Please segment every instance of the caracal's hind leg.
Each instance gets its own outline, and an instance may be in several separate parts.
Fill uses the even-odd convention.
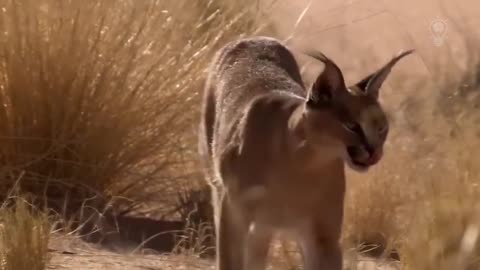
[[[242,213],[239,213],[226,194],[224,194],[220,197],[219,204],[218,229],[217,232],[217,270],[244,270],[243,266],[246,237],[248,232],[248,227],[247,223],[244,219]]]
[[[339,242],[339,238],[337,233],[331,233],[327,232],[320,227],[312,228],[304,231],[300,233],[300,239],[305,270],[341,270],[343,265],[341,248]]]

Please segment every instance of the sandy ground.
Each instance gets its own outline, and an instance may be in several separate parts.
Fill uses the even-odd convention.
[[[68,269],[89,270],[167,270],[171,269],[180,270],[214,270],[214,264],[213,260],[202,259],[191,256],[167,255],[161,255],[151,251],[129,252],[114,252],[108,251],[97,245],[85,243],[77,238],[57,235],[53,237],[50,246],[51,261],[47,269],[64,270]],[[345,254],[345,269],[352,270],[395,270],[400,269],[397,262],[389,261],[383,261],[368,258],[357,255]],[[291,262],[287,263],[281,255],[276,255],[279,257],[270,258],[273,262],[268,270],[278,269],[285,270],[290,269]]]
[[[401,79],[397,74],[413,74],[417,76],[425,76],[435,80],[432,70],[438,63],[439,59],[449,58],[461,65],[467,58],[464,47],[464,37],[478,37],[479,32],[473,26],[480,22],[480,3],[476,0],[449,1],[425,0],[311,0],[311,6],[294,32],[294,26],[298,17],[309,4],[310,0],[280,0],[274,9],[270,9],[268,14],[272,19],[280,37],[285,38],[295,33],[289,44],[294,48],[314,48],[323,52],[335,60],[345,73],[347,81],[354,82],[388,60],[392,56],[402,50],[414,48],[417,53],[397,66],[398,72],[394,72],[389,80],[393,81]],[[94,245],[89,245],[65,239],[53,239],[52,244],[52,261],[49,269],[194,269],[213,269],[212,262],[193,258],[185,258],[177,256],[151,255],[129,255],[105,251]],[[398,101],[409,95],[427,96],[431,95],[413,87],[396,91],[390,87],[388,80],[382,91],[392,100]],[[394,265],[382,266],[382,263],[362,259],[347,269],[400,269]],[[391,109],[395,109],[395,104],[390,104]]]
[[[134,253],[124,252],[114,252],[108,251],[98,245],[88,244],[76,238],[61,236],[55,236],[50,245],[51,261],[48,269],[109,270],[166,270],[170,269],[181,270],[191,269],[192,270],[202,270],[213,269],[212,262],[192,257],[188,257],[172,255],[160,255],[153,252],[138,252]]]

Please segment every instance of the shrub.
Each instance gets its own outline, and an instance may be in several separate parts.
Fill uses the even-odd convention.
[[[250,11],[232,10],[233,1],[212,0],[207,2],[186,0],[172,1],[148,0],[144,1],[126,0],[109,1],[95,0],[8,0],[0,2],[0,114],[0,163],[2,167],[0,194],[6,194],[21,173],[21,188],[41,198],[45,196],[58,207],[67,199],[69,209],[78,209],[85,199],[94,196],[102,198],[101,205],[112,198],[121,196],[128,205],[126,213],[146,207],[142,202],[155,200],[157,204],[169,200],[168,194],[175,195],[175,187],[179,181],[191,181],[196,176],[195,137],[197,112],[204,70],[214,49],[228,40],[255,29],[255,18]]]

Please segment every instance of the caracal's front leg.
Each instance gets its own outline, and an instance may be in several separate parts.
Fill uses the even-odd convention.
[[[317,226],[313,225],[303,231],[299,234],[305,270],[341,270],[343,265],[341,248],[339,242],[339,235],[337,232],[325,230],[325,226]],[[324,218],[328,219],[328,216]]]
[[[244,270],[265,270],[266,268],[270,244],[272,237],[272,228],[256,224],[253,221],[250,225],[246,243]]]

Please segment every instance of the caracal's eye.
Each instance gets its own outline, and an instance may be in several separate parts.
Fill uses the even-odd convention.
[[[356,122],[345,122],[344,121],[343,126],[347,131],[354,133],[359,133],[360,130],[361,132],[361,126]]]

